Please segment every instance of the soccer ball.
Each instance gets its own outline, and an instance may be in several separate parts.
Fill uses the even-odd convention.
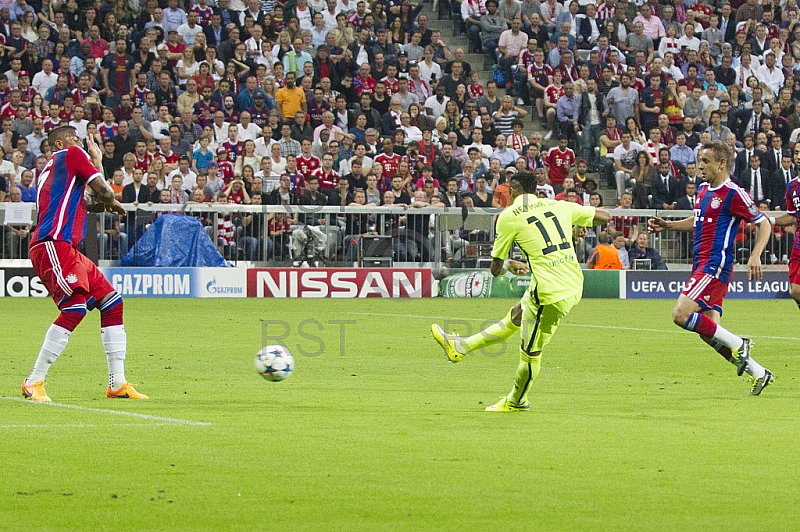
[[[256,369],[261,376],[267,380],[274,382],[283,380],[287,378],[292,374],[294,367],[294,360],[292,355],[286,347],[279,345],[270,345],[262,348],[255,357],[254,364]]]

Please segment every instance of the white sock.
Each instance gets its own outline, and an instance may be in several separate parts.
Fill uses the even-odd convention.
[[[109,376],[109,385],[112,390],[118,390],[120,386],[126,382],[124,371],[124,363],[126,352],[127,339],[124,325],[117,325],[104,328],[101,328],[101,338],[107,357]]]
[[[720,341],[720,342],[733,350],[738,350],[743,344],[742,338],[732,333],[718,324],[714,336],[714,338]]]
[[[755,378],[760,378],[764,376],[766,371],[764,367],[751,358],[750,358],[746,367],[745,372],[749,375]]]
[[[27,384],[31,384],[37,381],[44,381],[50,366],[54,362],[67,346],[71,332],[59,326],[52,324],[47,331],[41,348],[31,373],[27,380]]]

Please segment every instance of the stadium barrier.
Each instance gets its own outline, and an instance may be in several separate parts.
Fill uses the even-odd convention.
[[[126,205],[127,216],[100,213],[95,222],[97,239],[86,239],[87,254],[94,257],[119,292],[127,297],[375,297],[519,297],[529,285],[528,278],[492,278],[488,271],[494,237],[494,220],[500,209],[425,207],[252,206],[229,204]],[[156,218],[170,212],[196,217],[223,256],[236,268],[143,268],[136,265],[136,253],[132,253],[134,267],[118,268],[121,258]],[[659,252],[670,270],[684,270],[678,273],[641,271],[615,272],[585,271],[585,297],[676,297],[691,265],[692,245],[688,233],[667,232],[649,237],[649,245]],[[15,231],[36,219],[35,206],[0,203],[0,296],[43,297],[47,294],[27,258],[28,240]],[[738,271],[731,286],[731,297],[784,297],[788,287],[785,263],[793,241],[793,230],[776,229],[763,258],[766,283],[749,283]],[[646,230],[647,219],[655,215],[674,220],[694,215],[693,211],[612,210],[614,218],[608,226],[573,229],[573,241],[579,262],[586,263],[601,231],[618,231],[633,241],[637,232]],[[737,235],[736,268],[742,270],[755,240],[755,228],[744,224]],[[632,268],[649,270],[649,261],[633,261]],[[283,217],[284,230],[276,230],[273,221]],[[448,267],[453,274],[439,282],[432,280],[443,276]],[[512,248],[513,257],[523,259],[518,250]]]
[[[242,267],[292,267],[303,266],[391,268],[420,267],[483,268],[491,262],[490,252],[494,239],[494,219],[501,209],[431,207],[415,208],[392,207],[282,206],[261,206],[226,204],[139,205],[125,205],[128,215],[121,218],[114,214],[100,213],[95,224],[97,238],[85,240],[85,251],[101,265],[116,266],[158,216],[168,213],[178,213],[197,218],[218,250],[232,265]],[[612,209],[613,219],[609,225],[585,228],[574,228],[572,238],[579,262],[586,263],[597,243],[598,234],[603,231],[620,232],[632,242],[638,233],[647,229],[647,218],[654,216],[675,220],[694,215],[693,211]],[[29,237],[20,237],[18,229],[32,226],[17,218],[26,216],[18,204],[0,203],[0,266],[30,266],[27,256]],[[648,245],[658,251],[670,269],[688,268],[692,261],[692,242],[689,233],[666,232],[659,235],[650,235]],[[762,259],[765,265],[786,265],[794,236],[794,228],[776,228]],[[755,241],[755,228],[744,224],[737,235],[737,263],[745,263]],[[141,266],[138,255],[131,253],[131,266]],[[35,220],[35,208],[27,211],[28,220]],[[779,216],[782,212],[772,211],[770,215]]]

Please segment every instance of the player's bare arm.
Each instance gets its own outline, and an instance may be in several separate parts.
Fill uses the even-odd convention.
[[[613,216],[606,210],[601,208],[597,208],[595,212],[594,223],[595,225],[599,225],[610,222]]]
[[[789,214],[785,214],[778,217],[770,217],[768,218],[772,226],[778,227],[785,226],[792,226],[796,225],[796,216]]]
[[[665,230],[686,231],[692,231],[694,226],[694,217],[689,217],[676,221],[669,221],[656,217],[648,220],[648,225],[651,232],[658,233]]]
[[[115,213],[121,216],[127,213],[119,201],[115,199],[115,193],[108,183],[103,179],[94,179],[88,184],[95,193],[98,199],[104,204],[107,211]]]
[[[516,275],[524,275],[529,273],[529,268],[525,263],[511,259],[504,260],[499,258],[493,258],[490,268],[491,273],[495,277],[503,275],[507,270]]]
[[[761,256],[768,243],[772,233],[770,221],[765,219],[758,224],[757,238],[749,259],[747,263],[748,271],[748,278],[751,280],[760,280],[762,276]]]

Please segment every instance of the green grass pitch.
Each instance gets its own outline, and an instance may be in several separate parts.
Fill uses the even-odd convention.
[[[789,301],[727,301],[723,323],[731,330],[755,337],[755,357],[778,376],[760,398],[745,397],[750,384],[696,337],[678,330],[669,320],[673,301],[584,300],[567,319],[548,348],[531,395],[532,411],[512,414],[484,413],[483,408],[508,392],[518,358],[516,340],[500,355],[474,355],[457,364],[448,363],[429,334],[430,323],[446,319],[501,318],[513,300],[127,300],[128,378],[152,399],[146,403],[105,399],[106,364],[99,338],[99,316],[91,312],[49,374],[47,390],[54,402],[79,409],[15,401],[55,310],[50,300],[6,300],[2,302],[4,322],[0,354],[0,530],[626,530],[796,530],[800,393],[798,389],[796,307]],[[261,319],[284,320],[293,328],[284,343],[296,354],[295,374],[282,383],[267,383],[256,374],[251,361],[262,343]],[[343,328],[330,320],[354,320]]]

